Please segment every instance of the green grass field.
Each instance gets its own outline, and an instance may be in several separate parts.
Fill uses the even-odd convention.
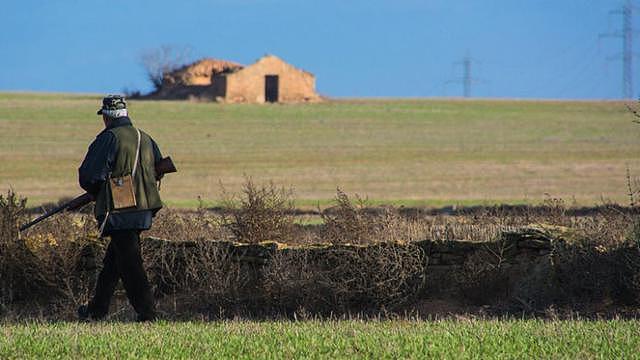
[[[150,325],[113,323],[88,324],[74,323],[4,325],[0,327],[0,359],[40,358],[216,358],[386,358],[390,359],[407,358],[533,358],[593,358],[628,359],[640,357],[640,339],[638,335],[638,321],[560,321],[552,322],[536,320],[504,321],[427,321],[348,321],[260,322],[160,323]]]
[[[419,100],[354,100],[305,105],[225,105],[209,103],[130,101],[130,113],[135,123],[155,137],[165,154],[171,154],[181,172],[165,179],[162,189],[166,202],[179,206],[196,206],[198,196],[211,203],[220,199],[220,181],[230,191],[237,191],[247,175],[258,181],[273,180],[276,184],[293,187],[300,205],[326,204],[333,197],[338,186],[351,194],[358,193],[375,201],[413,206],[424,205],[539,202],[548,197],[558,197],[586,205],[598,203],[605,199],[626,203],[626,167],[640,173],[640,143],[637,139],[640,129],[621,102],[574,102]],[[101,120],[94,114],[100,102],[99,96],[74,95],[0,93],[0,191],[11,187],[35,204],[81,193],[75,175],[88,145],[101,129]]]

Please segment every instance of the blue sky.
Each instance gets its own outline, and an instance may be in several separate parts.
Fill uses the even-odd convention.
[[[461,76],[461,68],[452,64],[468,53],[476,60],[471,70],[480,81],[472,87],[472,95],[480,97],[553,98],[616,98],[621,96],[621,61],[606,61],[621,51],[620,39],[598,39],[598,33],[620,30],[620,17],[608,15],[609,11],[622,5],[621,1],[587,0],[362,0],[262,0],[126,1],[68,0],[64,1],[8,0],[0,14],[0,90],[9,90],[113,93],[125,88],[149,90],[150,86],[138,61],[142,52],[166,44],[192,47],[194,56],[210,56],[248,64],[267,53],[274,54],[317,75],[317,88],[322,94],[339,97],[364,97],[375,96],[410,97],[457,96],[462,94],[462,85],[446,82]],[[640,81],[635,81],[634,94],[640,93]]]

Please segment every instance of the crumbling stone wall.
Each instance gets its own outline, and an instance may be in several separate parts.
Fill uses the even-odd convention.
[[[571,229],[549,226],[532,226],[505,232],[493,242],[446,241],[382,242],[365,245],[327,244],[293,246],[274,242],[246,244],[229,241],[165,239],[149,237],[142,240],[143,254],[155,295],[165,306],[180,303],[183,310],[169,309],[173,312],[187,314],[206,312],[218,313],[223,309],[258,314],[285,314],[303,309],[316,313],[334,314],[380,309],[401,311],[423,300],[443,300],[534,313],[556,306],[580,304],[628,304],[636,307],[640,300],[640,251],[636,244],[605,249],[587,241],[581,244]],[[12,257],[20,256],[16,268],[2,266],[0,299],[17,308],[34,298],[40,304],[69,304],[88,294],[98,272],[105,245],[101,240],[81,238],[45,249],[47,254],[56,250],[54,261],[41,261],[33,249],[13,250]]]
[[[550,267],[552,263],[552,251],[555,242],[562,242],[564,234],[557,232],[551,233],[547,230],[535,228],[527,228],[512,232],[505,232],[498,241],[492,242],[450,241],[439,242],[427,240],[409,243],[418,247],[424,252],[425,286],[425,294],[432,296],[443,296],[482,297],[481,302],[485,300],[484,296],[508,298],[512,293],[517,292],[521,284],[527,282],[531,272],[542,267]],[[364,248],[364,245],[318,245],[295,247],[275,242],[256,244],[243,244],[226,241],[215,241],[215,246],[221,248],[239,263],[251,264],[251,268],[257,271],[268,264],[279,252],[286,252],[290,254],[298,252],[307,257],[320,258],[337,249]],[[190,248],[197,249],[197,242],[181,241],[171,241],[154,238],[148,238],[143,241],[147,249],[161,249],[177,254],[188,254]],[[162,273],[163,269],[151,269],[156,275]],[[407,246],[399,242],[396,246]]]
[[[205,58],[184,66],[174,71],[164,74],[163,79],[162,87],[185,86],[207,86],[212,84],[212,77],[216,74],[224,72],[242,69],[242,65],[231,61],[221,60],[209,58]]]
[[[242,65],[234,62],[209,58],[204,58],[175,70],[164,74],[162,84],[158,90],[144,97],[154,99],[197,99],[202,100],[206,99],[213,100],[216,86],[212,81],[216,74],[243,69]]]
[[[441,242],[424,241],[420,243],[427,255],[428,263],[426,274],[426,291],[430,296],[451,297],[459,297],[472,302],[483,303],[509,300],[522,289],[522,285],[530,283],[532,273],[542,270],[550,272],[553,265],[553,249],[565,240],[559,232],[551,233],[542,229],[532,228],[525,228],[510,232],[504,232],[501,238],[494,242],[449,241]]]
[[[454,241],[425,241],[382,243],[369,245],[329,244],[294,246],[272,242],[257,244],[243,244],[225,241],[206,242],[213,247],[222,249],[227,261],[238,265],[238,275],[247,284],[254,284],[249,288],[250,299],[264,289],[265,272],[287,289],[289,302],[302,301],[299,294],[316,294],[310,297],[316,300],[336,289],[320,290],[314,288],[315,280],[319,268],[313,267],[346,253],[355,256],[361,255],[376,260],[361,268],[355,260],[344,274],[346,284],[355,279],[367,278],[379,272],[388,273],[380,267],[390,264],[389,259],[395,258],[396,269],[405,265],[403,256],[411,254],[414,260],[406,270],[412,274],[405,283],[401,297],[405,303],[411,299],[452,300],[475,305],[505,306],[516,311],[534,312],[552,305],[563,305],[579,303],[626,302],[635,304],[640,301],[639,282],[631,279],[640,278],[640,253],[636,247],[622,247],[604,251],[589,243],[579,243],[578,234],[567,228],[550,226],[531,226],[504,232],[496,241],[488,242]],[[154,262],[162,266],[149,266],[159,290],[172,288],[171,282],[165,283],[168,274],[184,273],[178,269],[184,260],[200,257],[199,247],[202,242],[175,241],[147,238],[143,244],[149,254],[158,253],[171,254],[172,263],[168,266],[165,260]],[[379,255],[373,250],[380,245],[392,251]],[[392,273],[385,281],[396,282],[399,277]],[[284,257],[291,264],[277,267]],[[416,246],[422,255],[416,257]],[[414,262],[419,258],[423,265]],[[406,274],[403,269],[398,275]],[[209,278],[206,271],[202,276]]]

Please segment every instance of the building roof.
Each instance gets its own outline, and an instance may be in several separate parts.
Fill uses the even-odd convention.
[[[258,59],[257,61],[252,64],[242,67],[228,71],[223,72],[222,74],[227,74],[241,72],[245,69],[247,69],[257,65],[262,62],[270,59],[274,59],[285,64],[294,70],[302,72],[307,74],[311,76],[315,76],[310,72],[300,68],[298,68],[285,61],[281,58],[277,56],[269,54],[266,54],[266,55]]]

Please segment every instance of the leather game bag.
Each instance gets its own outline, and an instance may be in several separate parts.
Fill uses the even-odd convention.
[[[113,209],[117,210],[129,208],[137,206],[134,183],[140,152],[140,148],[141,136],[140,132],[137,128],[137,141],[136,156],[131,174],[119,177],[111,178],[110,177],[109,182],[113,203]]]

